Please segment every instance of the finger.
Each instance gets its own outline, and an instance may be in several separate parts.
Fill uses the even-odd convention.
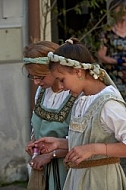
[[[65,161],[68,162],[75,156],[75,153],[73,151],[69,151],[71,152],[68,152],[65,158]]]
[[[37,149],[38,147],[40,151],[44,149],[44,144],[42,143],[35,143],[34,145]]]
[[[47,147],[43,147],[41,150],[41,153],[46,154],[52,151],[53,150],[49,150]]]
[[[48,146],[45,146],[45,145],[41,143],[40,147],[38,144],[39,150],[40,148],[41,153],[49,153],[50,152]]]
[[[79,158],[75,161],[75,165],[81,164],[80,163],[84,160],[80,158]]]
[[[28,154],[32,155],[33,151],[33,149],[29,148],[31,149],[27,148],[25,150]]]
[[[75,163],[79,158],[78,156],[75,156],[71,158],[70,161]]]
[[[27,147],[30,149],[31,147],[31,149],[34,148],[35,144],[36,143],[30,143],[30,145],[29,143]]]
[[[38,139],[38,140],[34,142],[36,143],[44,143],[45,141],[45,139],[43,138],[42,139]]]
[[[31,167],[37,170],[38,168],[38,164],[35,162],[31,161]]]
[[[45,150],[47,149],[41,149],[41,153],[44,154],[45,153],[49,153]]]
[[[38,170],[42,170],[43,168],[43,166],[41,165],[37,165],[37,167],[36,165],[34,169]]]
[[[34,161],[32,165],[32,169],[33,168],[37,170],[42,170],[43,169],[43,165],[42,165],[39,163]]]
[[[40,166],[39,170],[43,170],[43,166]]]
[[[29,153],[29,150],[27,149],[24,150],[28,153]]]
[[[32,168],[34,166],[34,162],[31,162],[29,163]]]
[[[40,151],[44,149],[44,147],[45,147],[43,143],[35,143],[34,146],[40,150]]]
[[[72,159],[68,161],[66,160],[64,160],[65,163],[70,162],[74,164],[74,165],[78,165],[80,163],[80,159],[76,158],[78,157],[73,157]]]

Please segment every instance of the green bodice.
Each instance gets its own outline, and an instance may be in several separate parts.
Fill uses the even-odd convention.
[[[43,106],[43,103],[45,94],[45,90],[43,89],[42,89],[39,95],[37,102],[35,106],[34,112],[32,118],[32,123],[34,131],[35,137],[37,139],[38,139],[44,136],[50,136],[64,138],[68,135],[68,128],[69,126],[71,109],[75,100],[75,98],[71,95],[70,94],[68,95],[67,96],[63,102],[59,107],[58,109],[49,109]]]

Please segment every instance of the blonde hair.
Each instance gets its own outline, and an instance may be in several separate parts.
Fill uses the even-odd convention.
[[[48,52],[52,51],[53,53],[59,46],[59,45],[53,42],[47,41],[41,41],[39,42],[30,44],[26,46],[25,47],[23,52],[24,58],[34,58],[43,57],[47,57]],[[50,71],[48,67],[48,61],[47,64],[32,63],[28,62],[30,63],[24,64],[24,66],[30,74],[31,74],[39,76],[44,76],[50,73]]]

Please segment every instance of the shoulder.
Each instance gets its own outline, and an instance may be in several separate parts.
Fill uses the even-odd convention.
[[[35,104],[37,100],[40,92],[42,89],[42,88],[43,87],[39,86],[36,91],[35,98]]]
[[[112,33],[112,27],[108,25],[101,31],[100,36],[102,38],[108,37],[106,36]]]
[[[115,110],[113,111],[121,109],[126,110],[126,104],[121,95],[119,91],[117,90],[119,89],[117,89],[111,85],[106,88],[106,93],[110,94],[111,95],[110,97],[105,103],[103,107],[108,110],[112,110],[110,111]]]

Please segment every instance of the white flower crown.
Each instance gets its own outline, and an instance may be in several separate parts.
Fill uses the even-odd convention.
[[[54,52],[49,52],[48,55],[47,54],[49,60],[53,62],[58,62],[62,65],[68,66],[76,68],[80,68],[85,70],[89,70],[89,73],[94,77],[92,78],[97,79],[100,78],[98,79],[103,80],[104,75],[104,71],[101,69],[99,64],[95,63],[82,63],[78,61],[66,58],[65,57],[54,54],[52,53]]]

